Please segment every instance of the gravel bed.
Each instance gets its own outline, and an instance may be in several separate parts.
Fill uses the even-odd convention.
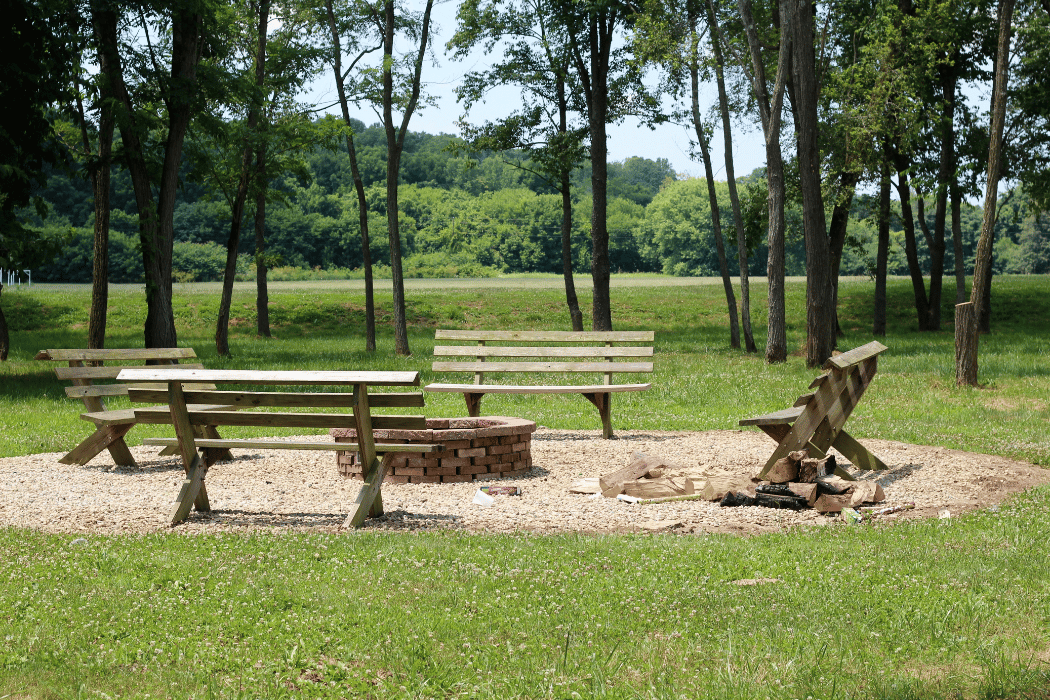
[[[776,445],[758,431],[656,432],[621,432],[615,440],[602,440],[599,431],[564,431],[541,428],[532,437],[533,468],[520,478],[458,484],[383,484],[384,516],[366,521],[366,531],[459,530],[477,532],[576,532],[597,533],[663,531],[682,533],[752,533],[780,531],[797,526],[845,526],[838,518],[809,511],[791,512],[758,507],[722,508],[715,503],[695,501],[640,505],[569,492],[579,479],[597,477],[626,465],[633,452],[642,452],[674,463],[684,475],[755,475]],[[159,457],[159,448],[133,447],[138,468],[114,468],[106,451],[84,467],[59,464],[60,453],[42,454],[0,459],[0,525],[66,533],[241,532],[267,528],[322,532],[339,530],[359,484],[337,474],[334,453],[317,451],[235,450],[235,461],[213,465],[206,480],[212,513],[192,512],[187,521],[172,529],[167,517],[184,475],[178,457]],[[993,506],[1012,493],[1050,481],[1050,471],[1005,458],[882,440],[861,440],[891,468],[884,472],[855,474],[882,484],[889,505],[916,502],[915,510],[881,518],[939,517],[946,510],[953,516],[974,508]],[[476,506],[471,500],[481,484],[520,486],[521,496],[496,496],[493,506]],[[328,440],[326,435],[301,439]]]

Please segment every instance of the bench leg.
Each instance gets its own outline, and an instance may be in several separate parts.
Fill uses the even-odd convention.
[[[845,431],[840,432],[833,443],[833,447],[849,460],[856,468],[867,471],[874,470],[884,470],[888,468],[878,457],[870,452]]]
[[[473,417],[480,417],[480,402],[485,393],[464,393],[464,397],[466,404],[468,416]]]
[[[121,466],[137,466],[123,438],[135,424],[130,423],[123,425],[110,425],[98,427],[92,435],[87,438],[59,460],[63,464],[85,465],[103,450],[108,448],[116,465]]]
[[[367,516],[373,512],[377,515],[382,515],[381,485],[392,459],[397,453],[390,452],[385,454],[382,458],[376,457],[373,461],[371,468],[364,474],[364,480],[360,490],[354,502],[353,508],[344,522],[343,527],[347,528],[351,527],[355,528],[360,527]]]
[[[203,482],[206,466],[198,452],[187,472],[187,475],[183,483],[171,513],[171,524],[175,525],[185,520],[194,504],[199,502],[201,495],[206,505],[207,499]]]
[[[611,424],[611,393],[585,393],[581,394],[598,409],[602,423],[603,429],[603,438],[613,440],[614,436]]]

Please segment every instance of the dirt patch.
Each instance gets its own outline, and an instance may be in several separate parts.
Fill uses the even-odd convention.
[[[478,532],[653,532],[754,534],[804,526],[842,525],[840,519],[810,511],[784,511],[758,507],[720,508],[717,504],[695,501],[640,505],[568,492],[571,485],[584,477],[596,477],[625,465],[635,451],[658,455],[697,475],[756,474],[776,445],[758,431],[658,432],[622,432],[616,440],[602,440],[598,431],[563,431],[540,429],[532,436],[533,468],[520,478],[500,480],[498,484],[521,486],[521,496],[498,496],[488,508],[471,502],[480,484],[383,484],[384,517],[366,521],[366,529],[384,531],[455,529]],[[61,454],[42,454],[0,459],[0,524],[56,532],[83,533],[136,533],[168,530],[168,514],[184,474],[176,457],[159,457],[157,448],[131,448],[140,466],[114,469],[107,452],[82,468],[58,463]],[[195,512],[174,531],[189,533],[270,529],[338,531],[359,485],[338,475],[333,453],[272,450],[239,450],[234,461],[215,465],[205,480],[213,512]],[[881,440],[860,441],[890,466],[885,472],[855,472],[857,478],[877,481],[885,490],[888,505],[916,502],[916,509],[883,518],[887,521],[916,517],[938,517],[945,510],[954,516],[976,508],[993,506],[1012,494],[1050,481],[1050,470],[1001,457]],[[304,438],[327,441],[327,435]]]

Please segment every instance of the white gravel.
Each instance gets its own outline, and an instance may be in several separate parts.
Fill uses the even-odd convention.
[[[803,526],[841,524],[837,518],[810,511],[792,512],[755,507],[721,508],[715,503],[692,501],[640,506],[568,492],[571,485],[584,477],[597,477],[624,466],[634,452],[647,453],[680,465],[683,475],[755,474],[776,445],[758,431],[658,432],[621,432],[616,440],[602,440],[598,431],[562,431],[540,428],[532,437],[534,468],[521,478],[459,484],[383,484],[384,517],[365,521],[367,530],[423,530],[452,529],[483,532],[622,532],[645,531],[757,533]],[[184,473],[177,457],[158,457],[159,448],[134,447],[137,468],[114,468],[106,451],[84,467],[59,464],[57,453],[0,459],[0,525],[70,533],[138,533],[170,530],[168,515]],[[213,512],[195,513],[173,530],[186,533],[278,529],[333,531],[340,528],[360,482],[346,480],[337,473],[334,452],[241,449],[233,462],[213,465],[206,481]],[[997,503],[1012,493],[1050,480],[1050,471],[1021,462],[997,457],[881,440],[860,441],[891,467],[886,473],[857,473],[858,478],[877,480],[883,487],[890,505],[915,501],[916,510],[883,518],[936,517],[947,509],[952,515]],[[474,505],[471,498],[482,484],[521,486],[522,496],[496,496],[492,507]],[[303,439],[328,440],[327,435]]]

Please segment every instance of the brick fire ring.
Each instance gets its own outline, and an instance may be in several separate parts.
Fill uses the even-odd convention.
[[[455,483],[522,476],[532,467],[531,437],[536,428],[535,422],[513,417],[490,416],[481,418],[426,419],[426,430],[374,430],[375,442],[381,444],[435,444],[443,446],[443,450],[427,453],[398,453],[394,455],[386,481],[397,483]],[[337,467],[344,476],[362,479],[362,469],[356,452],[337,452]],[[331,429],[330,433],[336,442],[356,443],[356,431],[352,429]]]

